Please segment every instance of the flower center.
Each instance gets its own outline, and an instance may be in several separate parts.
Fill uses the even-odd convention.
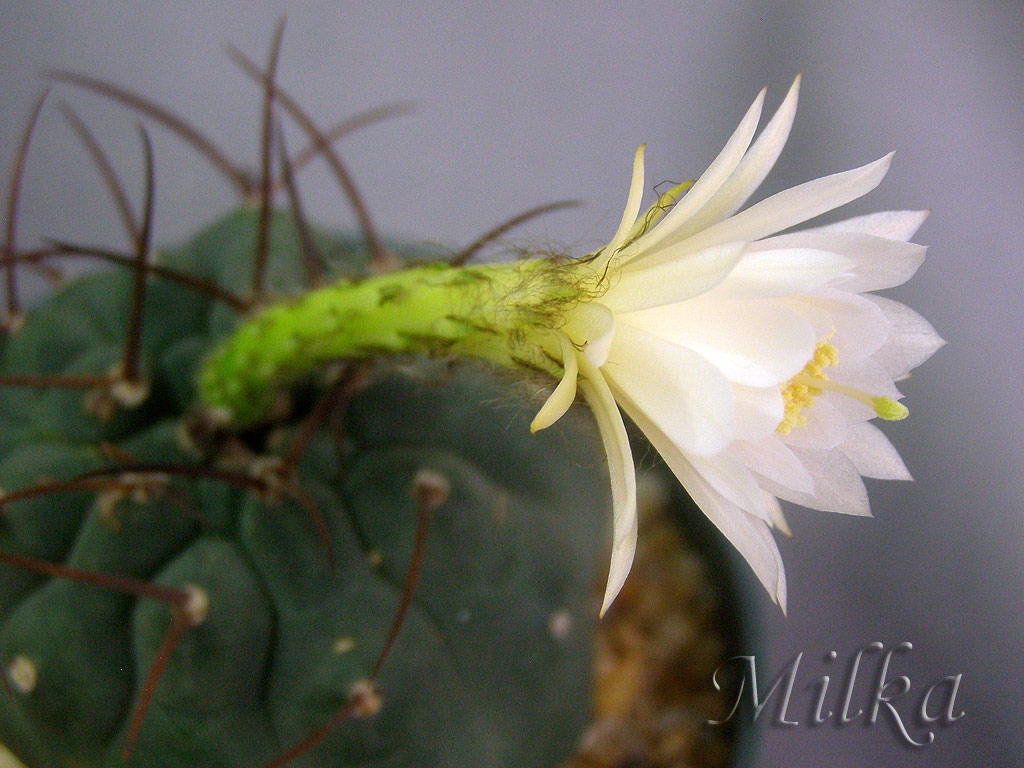
[[[794,427],[807,425],[807,417],[802,411],[812,405],[815,398],[827,390],[863,403],[873,410],[878,417],[891,421],[905,419],[909,410],[901,403],[888,397],[874,395],[851,386],[831,381],[824,372],[825,368],[836,365],[838,358],[837,350],[826,340],[819,343],[812,358],[800,373],[794,376],[782,390],[784,405],[784,417],[776,429],[777,433],[785,435],[790,433]]]
[[[808,420],[803,410],[811,406],[815,398],[823,393],[828,377],[824,372],[825,368],[835,365],[838,359],[837,350],[826,340],[817,345],[814,354],[802,371],[790,380],[782,391],[784,403],[784,417],[775,430],[780,434],[789,434],[795,426],[804,426]]]

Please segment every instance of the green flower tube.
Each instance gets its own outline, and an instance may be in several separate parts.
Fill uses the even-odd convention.
[[[339,282],[311,292],[292,301],[268,307],[236,329],[236,333],[207,360],[199,377],[200,394],[206,406],[237,426],[249,425],[265,414],[273,392],[338,359],[362,359],[384,354],[452,355],[474,357],[508,367],[561,375],[561,359],[552,357],[545,335],[562,321],[563,312],[577,300],[581,289],[565,279],[566,270],[553,261],[530,259],[512,263],[456,267],[435,263],[352,282]]]

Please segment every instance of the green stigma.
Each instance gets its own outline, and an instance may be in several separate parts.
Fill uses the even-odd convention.
[[[884,397],[874,397],[871,401],[871,405],[877,416],[885,420],[892,421],[898,421],[904,419],[909,415],[909,411],[906,406],[890,398]]]

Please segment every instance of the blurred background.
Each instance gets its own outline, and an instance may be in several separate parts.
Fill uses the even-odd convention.
[[[7,179],[25,118],[43,85],[43,67],[71,68],[123,84],[185,115],[239,160],[256,165],[259,98],[255,88],[221,53],[230,41],[261,63],[277,17],[288,13],[279,79],[322,125],[385,102],[412,100],[417,110],[346,138],[339,147],[382,233],[458,247],[504,219],[544,202],[580,198],[586,206],[531,222],[514,239],[519,244],[564,247],[579,254],[604,243],[619,220],[634,147],[647,141],[649,182],[695,178],[713,158],[761,86],[770,86],[766,113],[778,104],[796,73],[804,73],[800,110],[788,146],[758,197],[898,151],[891,173],[877,190],[841,211],[843,216],[890,208],[930,208],[933,213],[915,239],[930,246],[927,261],[911,283],[889,293],[924,314],[949,343],[903,385],[911,419],[885,428],[917,480],[909,484],[869,482],[874,519],[792,511],[793,539],[780,541],[791,587],[787,618],[759,593],[766,646],[756,649],[762,670],[773,673],[801,650],[805,656],[793,701],[809,701],[805,686],[822,674],[843,675],[821,659],[833,649],[843,665],[866,643],[913,643],[913,651],[895,656],[889,676],[908,675],[913,689],[897,706],[915,737],[913,714],[924,688],[945,675],[964,675],[958,703],[967,714],[922,750],[909,749],[889,725],[779,729],[760,719],[758,766],[842,766],[1019,766],[1024,755],[1024,674],[1019,661],[1024,623],[1024,437],[1023,267],[1024,6],[1017,2],[924,0],[912,3],[623,2],[388,3],[230,2],[56,2],[4,3],[0,40],[0,178]],[[19,230],[22,245],[46,236],[122,246],[116,215],[90,163],[53,106],[45,111],[28,160]],[[154,127],[157,150],[157,241],[173,242],[236,203],[232,190],[176,139]],[[135,195],[142,193],[140,151],[133,116],[110,103],[63,87],[57,89],[94,128]],[[353,217],[328,173],[313,167],[301,179],[311,218],[340,227],[353,227]],[[876,653],[860,678],[866,692],[874,684]]]

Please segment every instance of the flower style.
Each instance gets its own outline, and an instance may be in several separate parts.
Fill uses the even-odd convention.
[[[695,183],[672,189],[639,218],[644,183],[643,146],[637,150],[625,213],[608,246],[571,267],[588,296],[564,314],[564,324],[537,342],[561,357],[564,375],[531,424],[534,431],[550,425],[569,408],[579,388],[594,412],[609,459],[614,507],[613,558],[601,613],[620,591],[633,559],[637,534],[635,472],[620,407],[641,429],[703,511],[744,556],[774,600],[785,610],[787,582],[771,528],[787,531],[779,498],[824,511],[869,515],[867,495],[861,477],[910,479],[899,454],[869,419],[901,419],[908,414],[893,383],[930,356],[943,343],[925,320],[902,304],[866,293],[904,283],[923,261],[925,248],[908,242],[928,212],[888,211],[789,234],[775,234],[865,195],[883,179],[893,156],[784,191],[740,211],[774,164],[788,136],[795,113],[800,77],[754,143],[765,91],[760,93],[719,155]]]

